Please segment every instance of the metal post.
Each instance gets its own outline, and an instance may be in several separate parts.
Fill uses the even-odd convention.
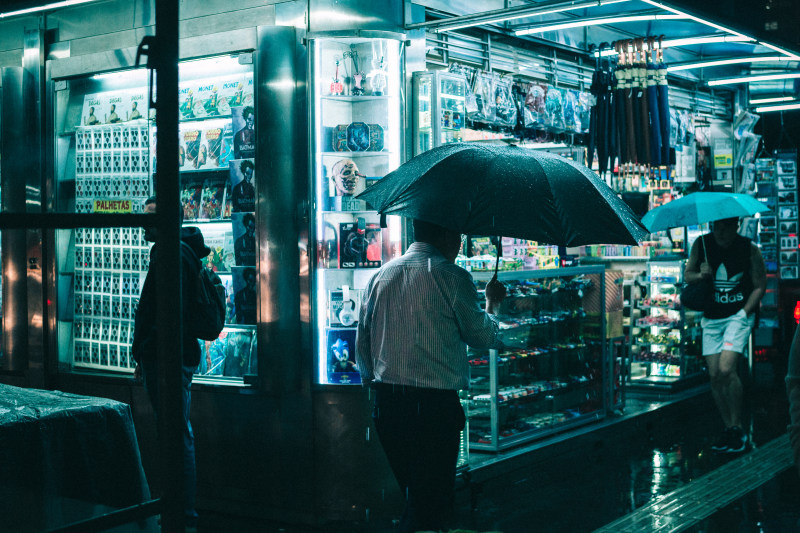
[[[156,91],[156,123],[159,134],[156,149],[158,172],[156,183],[157,209],[156,221],[159,232],[158,261],[155,270],[158,294],[157,304],[158,336],[158,376],[159,394],[158,421],[161,452],[160,456],[163,486],[162,532],[169,533],[183,531],[183,505],[185,489],[183,482],[182,405],[181,381],[183,342],[183,329],[181,292],[180,213],[178,161],[176,156],[178,149],[178,0],[161,0],[156,3],[156,28],[155,51],[150,57],[155,67],[157,84]]]

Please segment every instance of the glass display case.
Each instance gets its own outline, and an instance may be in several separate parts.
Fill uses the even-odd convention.
[[[629,382],[632,388],[671,389],[687,385],[701,376],[704,368],[701,351],[702,334],[700,324],[702,314],[683,308],[680,304],[679,295],[685,261],[651,261],[647,263],[646,284],[640,298],[635,305],[641,311],[633,324],[631,340]]]
[[[413,98],[415,106],[414,119],[414,154],[417,155],[430,149],[445,144],[462,141],[465,127],[466,109],[466,80],[464,74],[445,71],[429,71],[425,72],[415,72],[413,76]]]
[[[255,371],[256,232],[254,178],[255,135],[252,61],[241,65],[235,55],[184,62],[179,67],[180,115],[179,158],[184,225],[199,226],[212,253],[202,259],[204,266],[219,273],[228,293],[228,316],[225,329],[216,341],[201,341],[202,353],[199,375],[236,378]],[[54,107],[56,130],[56,202],[58,211],[85,213],[141,213],[146,199],[154,194],[157,175],[155,114],[149,107],[147,70],[139,69],[58,81]],[[61,363],[72,367],[108,371],[132,372],[135,366],[130,353],[134,317],[142,284],[148,270],[150,245],[141,228],[81,228],[57,231],[57,257],[59,290],[74,307],[60,310],[58,320],[59,343],[73,348],[61,351]]]
[[[353,196],[401,164],[403,102],[402,93],[403,41],[386,38],[348,37],[326,37],[311,40],[313,127],[314,242],[316,247],[313,281],[316,365],[315,382],[322,384],[361,384],[355,360],[355,340],[359,305],[364,288],[378,266],[401,254],[403,232],[400,218],[389,216],[383,228],[380,215],[363,201]]]
[[[508,293],[498,314],[503,350],[468,350],[471,373],[471,387],[467,395],[470,449],[496,451],[604,417],[609,407],[611,366],[606,356],[604,313],[587,312],[588,307],[603,309],[605,293],[604,267],[595,266],[509,272],[500,272],[497,277],[506,286]],[[473,272],[480,292],[491,278],[493,272]]]

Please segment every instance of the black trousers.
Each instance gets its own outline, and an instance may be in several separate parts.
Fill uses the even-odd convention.
[[[455,474],[461,431],[465,425],[465,417],[456,390],[429,389],[377,383],[373,416],[379,438],[395,477],[406,496],[406,506],[398,531],[404,533],[422,530],[446,530],[453,513],[455,489]]]

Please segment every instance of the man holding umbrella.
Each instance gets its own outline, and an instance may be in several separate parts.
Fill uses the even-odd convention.
[[[453,263],[462,245],[459,232],[420,220],[414,220],[414,242],[402,256],[384,265],[371,279],[366,289],[359,316],[356,358],[363,382],[375,390],[373,417],[380,441],[406,500],[406,506],[398,531],[406,533],[422,530],[447,530],[446,524],[454,504],[456,466],[461,431],[466,424],[457,390],[469,388],[469,370],[466,345],[478,348],[498,347],[498,323],[494,316],[506,293],[505,287],[494,277],[486,286],[486,312],[480,308],[478,294],[469,273]]]
[[[712,445],[713,450],[726,453],[736,453],[746,450],[748,438],[742,428],[742,384],[737,372],[737,363],[745,348],[755,320],[755,315],[766,288],[766,268],[759,248],[748,239],[737,233],[739,221],[738,216],[714,221],[712,233],[704,235],[693,243],[684,276],[686,283],[697,283],[705,279],[713,280],[713,299],[707,304],[701,324],[703,331],[703,350],[710,376],[712,394],[726,429]]]

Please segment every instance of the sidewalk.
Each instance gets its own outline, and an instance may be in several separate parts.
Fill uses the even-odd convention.
[[[665,525],[656,521],[650,530],[640,524],[628,531],[753,532],[800,532],[800,482],[795,469],[786,465],[785,430],[788,419],[788,408],[782,385],[773,377],[766,383],[747,385],[745,415],[752,436],[753,452],[717,455],[709,449],[721,426],[707,386],[684,392],[666,401],[628,399],[625,413],[565,434],[497,455],[471,453],[471,470],[457,481],[456,515],[462,532],[545,533],[568,533],[625,531],[612,525],[636,512],[641,514],[663,512],[658,504],[668,498],[677,505],[701,499],[704,493],[715,495],[720,484],[734,484],[725,475],[737,476],[740,464],[752,463],[754,478],[742,487],[731,487],[727,498],[681,524],[682,529],[658,528]],[[330,524],[314,529],[275,524],[242,523],[230,517],[202,515],[199,533],[247,532],[284,533],[391,533],[393,529],[389,519],[364,523]],[[700,481],[712,472],[714,482]],[[762,461],[774,463],[767,472]]]

